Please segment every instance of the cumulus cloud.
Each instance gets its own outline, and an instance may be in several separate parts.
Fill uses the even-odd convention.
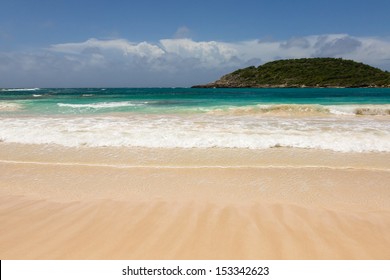
[[[280,58],[323,57],[340,57],[357,60],[384,69],[390,70],[390,40],[378,38],[354,37],[347,34],[327,34],[293,38],[283,41],[266,41],[252,40],[237,42],[197,41],[187,38],[162,39],[157,42],[132,42],[125,39],[101,40],[92,38],[82,42],[54,44],[44,49],[28,53],[0,53],[0,87],[42,86],[186,86],[213,81],[222,75],[235,69],[253,65],[257,65]]]
[[[181,58],[185,58],[186,59],[191,58],[196,60],[197,64],[193,65],[193,67],[204,67],[208,68],[221,67],[225,65],[230,63],[234,58],[238,56],[238,52],[235,48],[224,43],[212,41],[206,42],[196,42],[190,39],[168,39],[164,40],[160,40],[161,47],[165,52],[169,54],[173,54]]]
[[[179,39],[190,38],[191,31],[188,27],[184,26],[182,26],[178,28],[174,35],[174,38]]]
[[[283,41],[280,45],[280,47],[284,49],[297,48],[306,49],[310,47],[310,43],[308,39],[303,37],[300,38],[294,37],[284,42]]]
[[[124,39],[106,40],[100,40],[92,38],[84,42],[78,43],[72,43],[56,44],[49,47],[48,50],[53,52],[80,55],[80,54],[101,53],[110,53],[114,55],[116,53],[120,55],[134,55],[142,57],[149,57],[153,58],[161,56],[164,53],[162,49],[155,45],[146,42],[136,43],[132,43]]]
[[[317,50],[315,55],[321,57],[330,57],[343,55],[347,55],[356,51],[362,46],[362,42],[357,39],[347,36],[340,38],[336,38],[332,40],[328,40],[326,36],[319,38],[315,46]]]

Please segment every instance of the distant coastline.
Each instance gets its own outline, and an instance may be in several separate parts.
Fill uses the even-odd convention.
[[[258,67],[252,66],[242,69],[237,70],[222,77],[217,81],[206,84],[193,86],[193,88],[307,88],[390,88],[390,73],[368,65],[350,60],[331,58],[304,58],[302,59],[295,59],[279,60],[267,63]]]

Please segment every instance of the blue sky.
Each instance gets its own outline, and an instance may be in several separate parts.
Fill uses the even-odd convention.
[[[291,1],[285,0],[218,0],[198,1],[106,0],[1,0],[0,19],[0,87],[111,86],[189,86],[193,84],[209,82],[232,70],[251,65],[257,65],[276,59],[323,56],[340,57],[361,61],[390,71],[390,0],[355,1],[347,0],[310,1],[306,0]]]

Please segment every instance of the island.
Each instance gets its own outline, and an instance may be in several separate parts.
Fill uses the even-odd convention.
[[[222,77],[217,81],[203,85],[196,85],[192,88],[295,88],[300,87],[329,88],[366,87],[390,87],[390,73],[368,65],[351,60],[347,60],[339,58],[304,58],[300,59],[291,59],[279,60],[266,63],[257,67],[253,66],[237,70]]]

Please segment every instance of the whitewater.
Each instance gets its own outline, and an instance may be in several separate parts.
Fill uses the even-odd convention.
[[[309,149],[330,150],[340,152],[390,152],[390,89],[384,89],[46,89],[33,88],[29,89],[0,89],[0,141],[7,143],[60,145],[67,147],[136,147],[159,148],[230,148],[265,149],[285,147]]]

